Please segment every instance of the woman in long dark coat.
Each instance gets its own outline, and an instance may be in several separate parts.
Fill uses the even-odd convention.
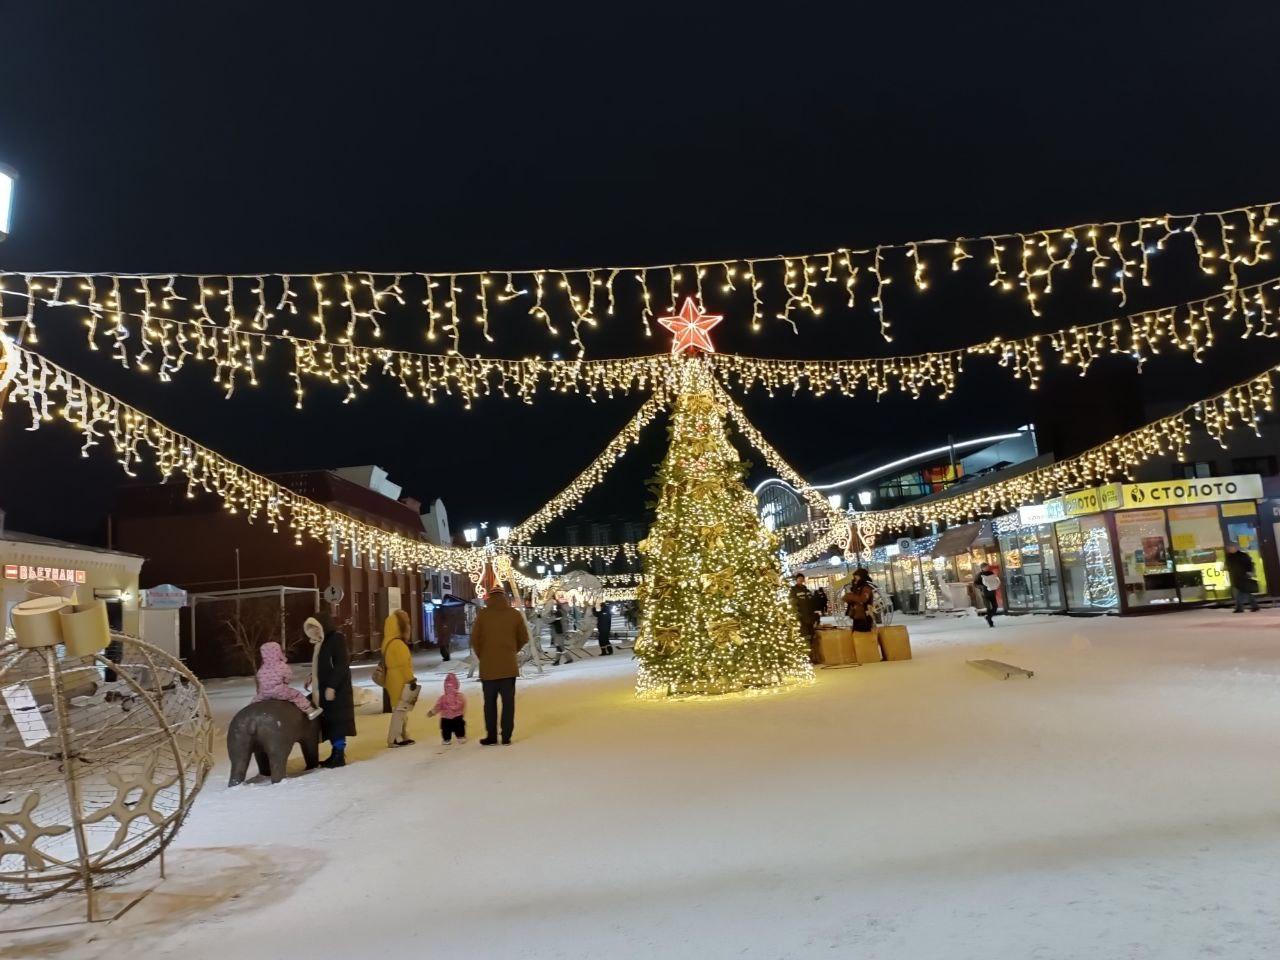
[[[323,738],[331,742],[331,754],[321,765],[328,768],[345,767],[345,750],[347,738],[356,734],[351,676],[348,652],[344,635],[336,629],[327,613],[320,611],[315,618],[308,618],[304,624],[304,632],[313,645],[312,700],[325,711],[320,718]]]

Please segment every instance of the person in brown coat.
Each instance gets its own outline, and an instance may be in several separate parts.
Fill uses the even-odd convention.
[[[477,613],[471,632],[471,647],[478,660],[484,699],[485,738],[480,740],[481,745],[492,745],[498,742],[498,698],[502,702],[500,731],[502,744],[510,744],[513,732],[515,705],[515,684],[518,671],[517,654],[529,641],[528,629],[523,616],[512,607],[504,591],[496,589],[487,596],[485,607]]]
[[[870,585],[868,572],[863,568],[857,568],[842,597],[846,614],[851,619],[853,630],[865,632],[874,629],[873,609],[875,598],[874,590]]]

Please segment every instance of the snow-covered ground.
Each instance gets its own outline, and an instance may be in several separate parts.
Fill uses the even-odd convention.
[[[915,661],[820,672],[814,686],[774,696],[679,703],[635,702],[629,654],[556,668],[520,685],[516,744],[481,748],[479,684],[464,682],[472,742],[444,750],[424,714],[440,665],[423,665],[429,685],[411,725],[417,746],[385,750],[386,716],[362,716],[348,769],[301,774],[274,788],[261,780],[228,790],[224,756],[169,856],[169,879],[114,923],[0,938],[0,957],[153,958],[554,957],[998,959],[1280,957],[1280,611],[1241,615],[1208,611],[1134,619],[1001,618],[992,631],[979,619],[912,621]],[[997,681],[965,664],[989,656],[1035,670],[1031,680]],[[244,684],[218,684],[212,692],[223,722],[248,696]],[[6,910],[0,929],[20,925]]]

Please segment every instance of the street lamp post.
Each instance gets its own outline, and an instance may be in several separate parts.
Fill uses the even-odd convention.
[[[13,169],[0,163],[0,241],[4,240],[10,232],[13,200],[17,175]]]

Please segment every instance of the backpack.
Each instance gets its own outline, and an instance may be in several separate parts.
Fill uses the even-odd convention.
[[[987,590],[993,593],[998,590],[1001,584],[1000,578],[996,575],[992,573],[988,573],[981,577],[982,586]]]

